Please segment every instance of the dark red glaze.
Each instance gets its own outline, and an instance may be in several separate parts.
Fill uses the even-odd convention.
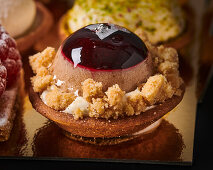
[[[148,57],[148,51],[144,43],[138,36],[124,28],[113,24],[93,24],[95,25],[90,25],[83,28],[77,31],[70,36],[66,39],[62,46],[62,53],[67,59],[73,63],[75,68],[77,66],[95,70],[110,70],[125,69],[129,68],[138,64]]]

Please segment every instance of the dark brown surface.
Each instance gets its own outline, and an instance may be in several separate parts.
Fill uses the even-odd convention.
[[[186,27],[183,33],[176,38],[172,39],[165,43],[162,44],[167,47],[172,47],[178,50],[179,50],[187,46],[191,43],[194,38],[195,30],[195,18],[193,9],[189,6],[187,5],[185,5],[182,7],[185,14],[186,20]]]
[[[208,79],[210,75],[209,75],[213,65],[213,23],[213,4],[204,14],[202,18],[202,25],[200,37],[201,43],[200,49],[199,68],[198,80],[197,91],[197,96],[202,98],[203,92],[203,90],[207,90],[205,88],[206,83],[208,83]]]
[[[106,137],[106,138],[122,136],[130,135],[143,129],[149,125],[153,123],[159,119],[174,108],[174,107],[178,105],[181,100],[182,100],[184,92],[184,87],[182,87],[183,91],[182,96],[174,96],[163,103],[154,108],[147,111],[139,115],[135,116],[126,117],[115,120],[114,119],[109,121],[105,119],[99,119],[86,117],[83,119],[75,120],[71,114],[62,113],[51,108],[44,104],[40,98],[39,94],[34,92],[32,88],[30,88],[29,96],[33,107],[41,114],[56,123],[62,128],[67,131],[75,135],[87,137]]]
[[[180,156],[183,148],[185,147],[183,141],[182,137],[178,130],[171,124],[167,121],[163,120],[161,124],[156,131],[152,133],[142,137],[126,142],[117,145],[111,146],[97,146],[76,141],[68,139],[67,137],[62,134],[62,130],[53,123],[50,122],[36,132],[33,144],[34,157],[49,157],[76,158],[91,158],[118,159],[141,160],[150,160],[173,161],[180,161],[181,157]]]

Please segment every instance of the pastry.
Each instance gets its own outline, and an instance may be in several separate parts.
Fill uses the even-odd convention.
[[[37,1],[36,4],[34,0],[16,0],[18,1],[10,0],[0,0],[0,24],[3,25],[10,35],[16,40],[18,49],[21,52],[25,51],[31,47],[37,39],[45,35],[51,26],[53,21],[52,17],[48,10],[41,4]]]
[[[0,22],[5,28],[11,36],[15,38],[22,35],[24,33],[31,27],[34,21],[36,14],[36,9],[35,2],[32,0],[17,0],[19,1],[10,0],[4,1],[6,0],[0,0],[1,7],[0,8]]]
[[[16,43],[14,39],[10,37],[3,27],[0,24],[0,141],[5,141],[9,138],[11,130],[13,126],[13,121],[15,117],[16,113],[14,109],[15,109],[15,106],[17,98],[19,83],[20,71],[22,66],[21,57],[16,47]]]
[[[145,128],[149,127],[148,131],[158,126],[163,115],[172,110],[182,99],[184,92],[184,84],[179,75],[178,66],[178,56],[176,50],[172,48],[166,48],[162,46],[156,47],[152,46],[145,37],[142,41],[138,36],[127,29],[113,24],[100,23],[86,26],[75,32],[64,41],[56,53],[54,48],[48,47],[42,52],[29,57],[30,64],[35,75],[31,79],[32,83],[32,87],[30,91],[30,99],[34,108],[40,113],[53,121],[73,136],[77,136],[93,138],[113,138],[123,136],[137,136],[142,134]]]
[[[137,34],[142,31],[146,33],[149,39],[152,44],[159,44],[163,43],[175,48],[179,48],[185,45],[191,38],[188,34],[192,35],[191,32],[190,24],[187,24],[188,20],[176,0],[154,0],[156,1],[149,0],[133,1],[115,0],[111,1],[103,0],[99,2],[88,0],[84,1],[80,0],[76,0],[74,5],[61,19],[59,27],[59,33],[63,41],[68,35],[69,35],[84,26],[95,23],[112,23],[120,25],[127,28],[133,32]],[[187,8],[187,16],[189,12]],[[180,40],[180,36],[181,38],[181,43]]]

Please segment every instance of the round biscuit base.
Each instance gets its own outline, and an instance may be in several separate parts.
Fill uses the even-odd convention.
[[[103,118],[96,118],[86,117],[82,119],[75,120],[73,115],[57,111],[49,107],[45,104],[43,102],[40,98],[39,94],[33,91],[31,86],[29,95],[33,108],[34,106],[35,110],[47,118],[51,120],[64,130],[72,134],[72,135],[93,138],[112,138],[122,136],[128,136],[137,132],[147,127],[152,124],[158,120],[177,106],[181,101],[183,97],[185,89],[184,84],[181,88],[182,92],[181,96],[174,96],[163,103],[158,105],[157,106],[138,115],[131,116],[127,116],[120,118],[107,120]]]

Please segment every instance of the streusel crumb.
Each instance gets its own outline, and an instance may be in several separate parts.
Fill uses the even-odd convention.
[[[47,47],[45,50],[40,53],[38,53],[34,55],[29,57],[29,62],[31,66],[34,73],[36,74],[39,68],[44,67],[49,67],[52,63],[53,58],[54,58],[56,53],[54,48],[51,47]]]
[[[169,87],[170,85],[167,81],[165,77],[164,76],[159,74],[160,75],[151,76],[147,81],[145,84],[142,89],[142,96],[148,101],[150,105],[152,105],[159,102],[163,102],[165,100],[173,94],[175,94],[174,93],[173,89]]]
[[[127,107],[126,105],[127,109],[131,109],[129,110],[130,114],[133,112],[131,111],[133,107],[135,113],[137,114],[141,112],[144,112],[146,108],[147,105],[146,104],[142,95],[142,92],[137,89],[135,91],[131,92],[129,92],[131,93],[126,95],[128,105]],[[132,106],[132,108],[129,107]]]
[[[52,75],[49,75],[41,76],[38,75],[33,77],[32,76],[31,81],[33,85],[33,90],[36,92],[41,92],[46,89],[50,86],[53,79]]]
[[[58,87],[57,88],[54,84],[53,86],[52,84],[51,89],[48,90],[50,91],[46,93],[45,100],[46,104],[52,108],[56,110],[63,110],[68,106],[74,101],[74,95],[70,93],[61,92]]]
[[[93,98],[92,101],[92,103],[90,105],[90,111],[89,116],[94,117],[99,117],[99,116],[104,114],[106,108],[108,108],[108,103],[102,98],[96,98],[98,99]]]
[[[102,87],[103,87],[101,82],[96,82],[92,79],[86,79],[82,84],[83,96],[87,101],[91,102],[92,98],[102,97],[103,95]]]
[[[105,92],[107,96],[107,99],[106,99],[110,106],[115,106],[113,107],[118,108],[122,107],[123,101],[123,99],[125,92],[121,90],[119,86],[117,84],[113,85],[114,86],[107,88],[109,89]]]

